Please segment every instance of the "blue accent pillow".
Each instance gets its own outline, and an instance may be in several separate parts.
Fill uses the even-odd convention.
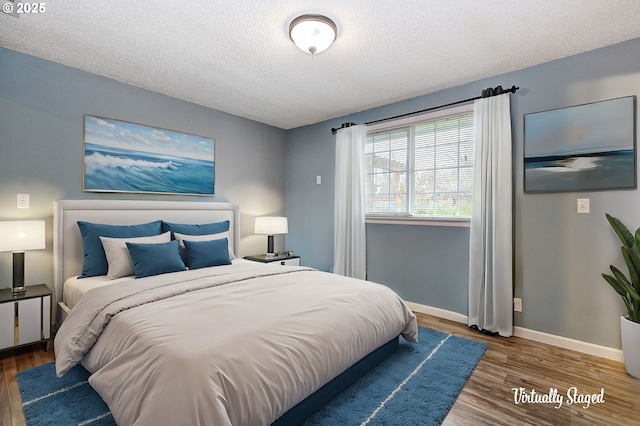
[[[107,275],[108,269],[108,265],[104,249],[99,237],[124,238],[153,236],[161,234],[161,220],[150,222],[151,223],[132,225],[111,225],[94,223],[82,221],[77,221],[83,241],[83,247],[84,257],[82,271],[80,278],[90,277],[94,276]]]
[[[162,232],[170,231],[172,232],[172,238],[176,238],[173,235],[174,231],[181,234],[194,235],[198,235],[215,234],[229,230],[230,222],[228,220],[219,222],[203,224],[185,224],[173,223],[162,221]]]
[[[184,271],[186,268],[180,256],[179,243],[176,239],[166,243],[149,244],[137,243],[126,243],[134,265],[135,278],[140,278],[173,272]]]
[[[232,263],[229,255],[227,238],[204,241],[196,241],[184,240],[186,251],[187,262],[190,269],[196,269],[214,266],[227,265]]]

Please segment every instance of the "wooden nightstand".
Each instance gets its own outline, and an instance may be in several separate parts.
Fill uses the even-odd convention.
[[[0,350],[12,348],[41,341],[45,350],[50,336],[51,303],[52,291],[44,284],[26,286],[26,293],[19,295],[12,294],[12,288],[0,289]]]
[[[258,255],[253,255],[244,257],[244,259],[252,261],[274,265],[300,266],[300,256],[290,255],[285,254],[279,255],[275,257],[267,258],[265,254]]]

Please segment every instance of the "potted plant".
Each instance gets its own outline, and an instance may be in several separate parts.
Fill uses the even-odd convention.
[[[623,355],[626,371],[635,378],[640,378],[640,246],[640,227],[633,235],[619,219],[606,214],[607,219],[622,243],[621,251],[629,273],[629,279],[619,269],[612,265],[610,267],[612,275],[602,273],[602,276],[621,297],[626,306],[628,315],[621,317],[621,334]]]

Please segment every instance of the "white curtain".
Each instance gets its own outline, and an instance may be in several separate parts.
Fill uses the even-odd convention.
[[[337,131],[336,144],[335,171],[334,237],[334,272],[341,275],[363,279],[366,279],[366,245],[365,222],[364,173],[364,149],[366,138],[366,126],[362,125],[345,127]]]
[[[512,144],[509,93],[477,100],[474,104],[474,123],[476,127],[476,138],[473,193],[473,202],[470,235],[470,246],[468,324],[505,337],[511,336],[513,331],[512,224]]]

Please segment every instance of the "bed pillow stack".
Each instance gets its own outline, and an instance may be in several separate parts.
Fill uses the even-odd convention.
[[[80,278],[104,275],[108,274],[108,264],[103,246],[100,237],[123,238],[144,237],[160,235],[163,223],[159,220],[150,223],[134,225],[110,225],[79,221],[77,222],[82,236],[84,256],[82,271]]]
[[[106,257],[108,265],[108,270],[107,274],[108,278],[113,279],[133,275],[135,272],[134,263],[128,247],[128,243],[132,243],[152,245],[160,243],[165,243],[171,241],[170,231],[165,233],[158,235],[146,237],[124,238],[113,238],[101,236],[100,237]]]
[[[196,269],[204,267],[226,265],[231,263],[231,259],[236,258],[228,243],[229,231],[229,221],[220,222],[197,225],[163,222],[163,230],[170,230],[175,238],[183,249],[183,258],[190,269]]]
[[[134,243],[130,242],[126,243],[134,265],[135,275],[136,278],[141,278],[186,270],[185,265],[181,258],[178,240],[173,240],[165,243],[153,244]]]
[[[183,240],[186,250],[187,263],[190,269],[197,269],[205,267],[227,265],[232,263],[229,255],[228,242],[227,238],[197,241],[187,239]]]
[[[132,275],[137,278],[184,270],[187,263],[191,269],[230,264],[235,257],[228,243],[230,221],[201,224],[183,224],[167,222],[159,220],[143,224],[129,225],[114,225],[100,224],[82,221],[77,222],[82,236],[84,256],[81,278],[105,275],[112,279]]]
[[[171,231],[172,235],[177,232],[178,233],[190,235],[198,235],[217,234],[222,232],[229,231],[230,222],[228,220],[219,222],[203,224],[184,224],[162,221],[161,226],[162,232]]]

